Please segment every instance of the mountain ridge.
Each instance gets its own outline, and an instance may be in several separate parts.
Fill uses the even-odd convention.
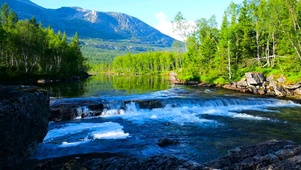
[[[117,41],[121,40],[124,41],[128,41],[132,43],[153,45],[163,47],[170,47],[175,40],[152,27],[135,17],[123,13],[111,12],[103,12],[90,10],[79,7],[63,7],[56,9],[50,9],[42,7],[28,0],[0,0],[1,5],[5,2],[9,5],[12,10],[17,13],[19,19],[29,19],[34,16],[37,22],[41,22],[45,26],[51,26],[56,31],[62,31],[66,32],[68,36],[73,36],[77,31],[82,38],[94,38],[106,40]]]

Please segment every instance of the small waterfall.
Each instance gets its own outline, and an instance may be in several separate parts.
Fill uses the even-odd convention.
[[[248,98],[244,99],[238,98],[225,98],[205,99],[197,99],[177,98],[174,98],[170,99],[162,100],[162,103],[165,107],[166,105],[170,105],[173,107],[191,106],[208,107],[214,107],[235,106],[276,106],[293,105],[297,105],[293,102],[288,100],[281,100],[269,98]]]

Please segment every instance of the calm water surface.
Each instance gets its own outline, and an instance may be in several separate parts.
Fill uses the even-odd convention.
[[[127,77],[100,76],[92,77],[85,81],[53,85],[43,87],[49,90],[53,99],[52,103],[62,101],[71,103],[75,100],[103,100],[112,105],[110,109],[106,109],[102,116],[55,123],[51,122],[49,126],[49,131],[42,144],[39,145],[35,158],[42,159],[68,155],[81,153],[104,152],[118,153],[137,157],[167,154],[189,159],[201,163],[214,159],[227,153],[228,150],[237,146],[253,144],[273,139],[284,140],[293,140],[301,145],[301,106],[291,101],[278,98],[272,98],[234,92],[221,89],[211,88],[176,86],[170,85],[164,77],[141,76]],[[136,103],[128,103],[122,110],[120,106],[127,100],[160,100],[164,108],[151,109],[140,109]],[[157,144],[158,140],[162,138],[177,139],[180,144],[161,148]]]

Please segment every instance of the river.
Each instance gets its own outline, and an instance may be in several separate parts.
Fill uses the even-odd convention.
[[[39,144],[38,149],[33,158],[44,159],[70,155],[75,154],[105,152],[116,153],[136,157],[159,155],[172,155],[202,163],[206,162],[226,154],[228,150],[237,146],[254,144],[272,139],[285,140],[292,140],[301,145],[301,105],[297,104],[292,101],[281,98],[274,98],[234,92],[218,88],[191,87],[176,85],[170,85],[166,78],[157,76],[139,76],[127,77],[98,75],[84,81],[41,86],[49,90],[52,97],[52,102],[64,101],[69,102],[76,100],[103,100],[110,104],[110,109],[106,109],[101,116],[60,122],[49,122],[49,131],[43,142]],[[126,104],[125,108],[121,109],[122,103],[128,100],[159,100],[162,104],[163,108],[147,109],[141,109],[133,102]],[[177,140],[179,144],[160,148],[157,143],[160,138],[167,138]]]

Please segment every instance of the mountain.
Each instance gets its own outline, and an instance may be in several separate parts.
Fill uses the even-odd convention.
[[[173,44],[174,39],[164,34],[136,18],[122,13],[93,11],[76,7],[64,7],[57,9],[46,9],[28,0],[0,0],[1,5],[5,2],[9,5],[12,10],[17,13],[19,19],[30,19],[33,15],[38,22],[42,22],[45,27],[50,26],[56,31],[66,32],[68,36],[73,36],[77,31],[81,38],[95,38],[105,40],[116,41],[123,40],[138,44],[147,44],[162,47],[169,47]]]

